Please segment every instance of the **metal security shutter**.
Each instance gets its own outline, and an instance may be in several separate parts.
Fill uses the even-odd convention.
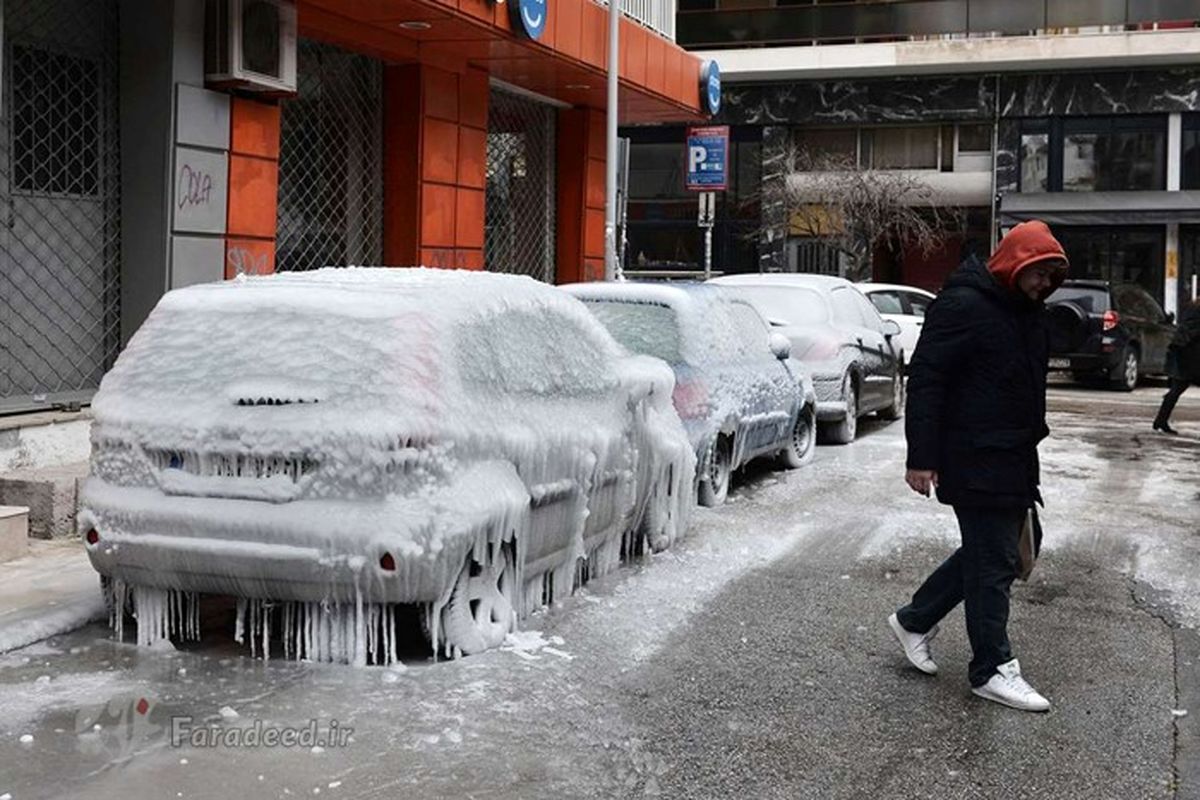
[[[115,0],[8,0],[3,5],[3,113],[0,128],[0,412],[87,402],[120,349],[120,253],[118,97],[118,6]]]
[[[326,266],[381,264],[382,255],[383,203],[382,168],[382,67],[379,61],[318,42],[299,40],[297,69],[298,95],[282,103],[277,232],[277,270],[307,270]]]
[[[553,107],[494,87],[491,91],[488,119],[485,228],[485,268],[491,271],[531,275],[538,280],[553,283],[555,275],[555,125],[556,113]]]

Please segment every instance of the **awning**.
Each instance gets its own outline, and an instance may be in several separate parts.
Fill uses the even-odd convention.
[[[1200,223],[1200,191],[1126,191],[1122,192],[1086,192],[1012,193],[1001,196],[1000,211],[1000,225],[1011,225],[1031,219],[1039,219],[1049,224],[1066,225],[1134,225],[1139,224]]]

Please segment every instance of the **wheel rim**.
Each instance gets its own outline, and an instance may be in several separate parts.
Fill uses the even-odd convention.
[[[494,543],[488,547],[489,551],[487,563],[481,564],[473,560],[467,569],[465,592],[475,627],[489,643],[500,641],[511,630],[515,612],[512,604],[514,571],[515,560],[512,555],[512,543]]]
[[[792,447],[794,452],[797,457],[802,457],[808,451],[812,435],[812,427],[809,423],[808,415],[802,410],[793,429],[791,440]]]
[[[1131,387],[1136,385],[1137,379],[1137,357],[1132,351],[1126,355],[1125,370],[1125,379],[1126,385]]]

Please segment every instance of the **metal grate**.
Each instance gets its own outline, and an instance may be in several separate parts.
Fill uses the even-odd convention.
[[[3,7],[3,114],[0,120],[0,412],[87,402],[120,349],[120,267],[118,5],[114,0],[8,0]]]
[[[497,88],[491,90],[488,117],[485,230],[485,267],[492,271],[530,275],[538,280],[553,283],[555,275],[555,108]]]
[[[382,259],[383,202],[382,171],[382,67],[379,61],[318,42],[299,40],[297,58],[298,94],[282,106],[277,235],[277,270],[308,270],[326,266],[379,264]]]

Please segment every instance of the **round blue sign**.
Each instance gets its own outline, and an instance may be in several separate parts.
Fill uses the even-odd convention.
[[[715,115],[719,112],[721,103],[721,83],[720,72],[717,62],[709,60],[705,62],[701,72],[701,96],[706,109],[710,115]]]
[[[535,40],[539,39],[545,28],[548,16],[547,0],[511,0],[508,4],[516,26],[531,39]]]

